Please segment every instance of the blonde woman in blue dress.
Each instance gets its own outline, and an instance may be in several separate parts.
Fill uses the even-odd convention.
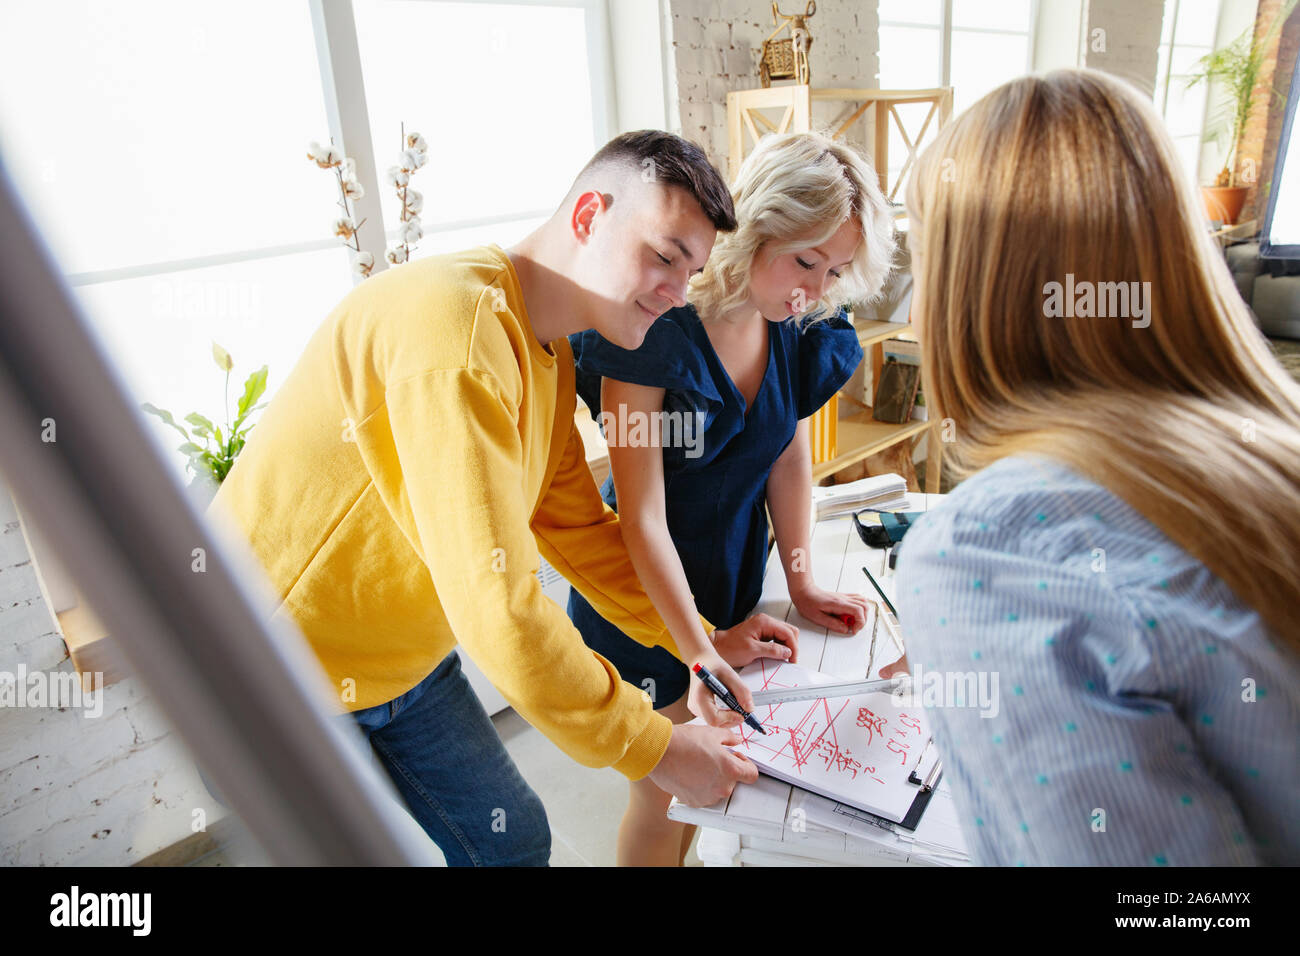
[[[617,666],[623,679],[651,691],[657,709],[679,723],[696,714],[719,726],[735,726],[741,718],[720,706],[687,668],[702,663],[749,705],[750,697],[726,658],[745,663],[756,655],[796,660],[797,645],[714,649],[699,622],[699,614],[721,629],[744,619],[759,599],[768,554],[768,511],[793,603],[803,618],[834,633],[853,634],[866,622],[867,598],[825,590],[813,579],[810,552],[811,458],[807,419],[847,381],[863,357],[856,333],[838,306],[876,298],[890,270],[894,244],[893,220],[872,168],[854,149],[817,133],[766,136],[742,165],[732,190],[739,228],[719,237],[708,263],[689,287],[690,302],[641,302],[652,315],[662,313],[636,351],[620,349],[593,332],[572,336],[579,391],[593,412],[630,422],[668,412],[700,422],[703,432],[667,446],[619,441],[609,434],[611,475],[601,492],[619,514],[627,547],[642,583],[674,634],[695,633],[691,646],[679,646],[680,660],[664,649],[643,647],[602,619],[575,591],[568,612],[590,646]],[[620,865],[679,865],[694,831],[665,817],[671,796],[644,779],[633,783],[617,846]],[[682,255],[668,236],[643,254],[669,262]]]

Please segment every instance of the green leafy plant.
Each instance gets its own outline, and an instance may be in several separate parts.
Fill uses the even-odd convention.
[[[1235,186],[1240,184],[1235,167],[1238,148],[1254,99],[1256,87],[1269,43],[1300,0],[1288,0],[1275,17],[1267,31],[1256,42],[1254,24],[1228,44],[1200,58],[1186,85],[1188,90],[1200,82],[1222,81],[1227,96],[1215,109],[1207,121],[1205,140],[1213,140],[1221,150],[1226,139],[1228,145],[1223,168],[1215,179],[1215,186]]]
[[[141,407],[181,433],[186,441],[177,448],[187,456],[187,468],[194,473],[197,479],[219,485],[227,475],[245,444],[247,434],[253,426],[248,421],[250,415],[266,405],[254,405],[265,391],[268,369],[265,365],[246,378],[243,394],[238,401],[236,418],[231,423],[229,411],[229,384],[233,361],[229,353],[214,341],[212,354],[216,363],[225,373],[225,428],[220,427],[198,412],[192,412],[183,419],[193,428],[193,434],[174,419],[171,413],[145,402]]]

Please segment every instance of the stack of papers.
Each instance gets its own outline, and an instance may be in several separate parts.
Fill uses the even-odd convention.
[[[891,473],[864,478],[844,484],[812,488],[813,521],[849,514],[869,507],[884,510],[904,510],[907,505],[907,487],[905,479],[897,474]]]
[[[786,825],[783,829],[782,841],[795,853],[799,842],[822,842],[839,849],[839,843],[830,834],[842,834],[849,838],[843,842],[843,852],[851,856],[883,855],[896,857],[903,861],[943,866],[969,865],[969,856],[949,789],[941,781],[917,829],[910,832],[879,818],[819,795],[792,787]]]
[[[846,865],[889,862],[939,866],[966,866],[971,862],[948,783],[941,777],[917,829],[911,832],[889,821],[837,801],[762,774],[754,784],[738,784],[731,796],[710,808],[698,809],[686,806],[674,798],[668,812],[669,818],[739,835],[744,847],[775,854],[768,862]]]

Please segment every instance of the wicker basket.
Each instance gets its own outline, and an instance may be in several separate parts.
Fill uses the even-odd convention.
[[[796,72],[792,39],[787,39],[775,40],[765,44],[763,60],[767,75],[771,79],[782,80],[795,78]]]

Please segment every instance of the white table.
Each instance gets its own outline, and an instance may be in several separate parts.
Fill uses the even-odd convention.
[[[755,784],[739,784],[730,798],[708,808],[691,808],[673,800],[668,817],[702,827],[697,851],[705,865],[969,865],[948,786],[941,780],[913,837],[885,830],[826,799],[762,775]],[[791,602],[778,549],[773,547],[766,569],[762,594],[755,609],[799,627],[799,664],[847,681],[877,675],[880,668],[899,658],[899,650],[877,614],[874,629],[870,626],[851,636],[830,633],[799,615]],[[849,516],[817,522],[811,540],[813,577],[821,587],[880,599],[860,569],[867,566],[892,602],[894,575],[887,567],[887,551],[870,548],[860,540]],[[907,511],[923,511],[935,505],[942,496],[909,493]],[[833,814],[841,827],[819,826]],[[875,658],[869,660],[874,630]],[[932,852],[935,845],[946,847],[945,852]]]

